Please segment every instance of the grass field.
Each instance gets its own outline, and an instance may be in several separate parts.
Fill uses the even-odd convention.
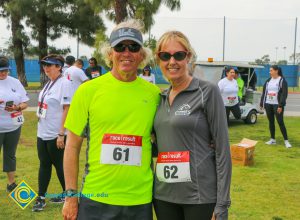
[[[283,141],[281,136],[277,131],[277,139],[278,145],[269,147],[263,143],[269,138],[266,117],[260,116],[256,125],[246,125],[241,121],[233,122],[229,129],[230,133],[230,143],[237,143],[241,138],[245,137],[259,141],[256,147],[255,154],[255,165],[251,167],[246,167],[234,166],[231,189],[232,205],[230,209],[230,220],[295,220],[300,219],[300,133],[299,125],[300,123],[300,117],[286,117],[286,123],[291,144],[294,148],[286,149],[283,145]],[[25,112],[25,117],[26,121],[23,127],[20,141],[17,152],[17,182],[24,180],[37,192],[38,158],[36,148],[36,128],[37,120],[33,112]],[[24,211],[20,208],[10,199],[5,191],[6,185],[6,176],[3,172],[0,176],[0,219],[37,219],[41,220],[52,219],[61,219],[61,209],[62,205],[56,205],[48,203],[44,211],[40,213],[33,213],[31,210],[33,204],[30,204]],[[48,193],[56,193],[61,192],[54,168]],[[84,164],[85,147],[83,147],[80,157],[81,178]],[[2,157],[1,155],[0,163],[2,167]]]

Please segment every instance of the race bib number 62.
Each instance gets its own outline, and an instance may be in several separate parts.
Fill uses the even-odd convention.
[[[159,153],[157,160],[156,170],[156,174],[159,181],[170,183],[183,182],[191,182],[190,169],[190,158],[189,151],[181,151],[179,152],[163,152]]]
[[[121,134],[104,134],[102,141],[100,161],[101,164],[114,164],[134,166],[141,166],[142,148],[142,136],[127,135]]]

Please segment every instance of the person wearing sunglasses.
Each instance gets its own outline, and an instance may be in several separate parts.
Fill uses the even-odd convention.
[[[139,75],[140,77],[149,82],[155,84],[155,76],[152,72],[151,74],[151,67],[148,65],[144,67],[142,74]]]
[[[21,132],[21,128],[24,121],[22,111],[28,107],[27,102],[29,99],[26,91],[21,83],[18,79],[9,76],[9,72],[11,68],[9,63],[9,59],[4,56],[0,56],[0,154],[3,150],[3,172],[6,172],[8,183],[6,187],[6,191],[9,192],[13,191],[17,185],[15,181],[16,161],[16,152]]]
[[[91,80],[92,79],[94,79],[102,75],[102,67],[97,64],[97,59],[93,57],[92,56],[89,60],[89,66],[85,71],[86,76]]]
[[[149,61],[151,50],[143,46],[142,29],[142,23],[137,20],[127,20],[117,25],[110,35],[109,44],[104,45],[102,49],[103,56],[111,71],[102,76],[81,85],[74,96],[72,102],[65,126],[69,131],[67,141],[64,162],[66,185],[66,199],[62,213],[65,219],[109,219],[152,220],[152,201],[153,175],[151,167],[152,156],[151,151],[151,135],[154,117],[159,100],[159,88],[137,76],[138,68],[144,67]],[[84,134],[87,129],[88,144],[86,155],[87,159],[81,192],[78,192],[78,180],[79,156]],[[80,201],[78,208],[78,196]]]
[[[46,197],[47,197],[50,198],[50,202],[55,203],[64,203],[64,198],[63,194],[49,194],[49,197],[47,195],[48,186],[50,182],[52,170],[52,165],[55,167],[57,176],[61,185],[63,192],[65,189],[65,183],[63,169],[63,160],[66,136],[66,130],[64,127],[64,123],[67,116],[73,93],[71,82],[62,76],[62,68],[64,65],[64,57],[55,54],[51,54],[41,59],[40,64],[42,65],[43,69],[49,80],[41,91],[38,98],[38,106],[36,114],[38,118],[37,141],[37,149],[39,161],[38,182],[38,196],[32,209],[35,212],[42,211],[46,205]]]
[[[232,113],[236,119],[240,119],[241,115],[241,111],[240,109],[238,91],[239,93],[239,87],[237,82],[235,79],[235,71],[234,67],[225,67],[225,71],[226,77],[222,79],[218,82],[218,86],[220,90],[225,108],[227,121],[228,125],[229,123],[229,117],[231,111]]]
[[[156,59],[164,76],[170,83],[170,87],[161,93],[161,100],[154,121],[154,126],[158,151],[155,175],[154,190],[154,207],[158,220],[211,220],[214,212],[217,220],[228,220],[228,209],[230,202],[231,162],[227,125],[223,102],[218,87],[212,83],[192,77],[192,68],[195,57],[195,53],[188,39],[181,31],[171,31],[163,34],[158,41],[156,48]]]

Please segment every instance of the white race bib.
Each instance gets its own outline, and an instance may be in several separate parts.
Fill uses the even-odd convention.
[[[97,71],[93,72],[91,72],[92,79],[93,78],[95,78],[100,76],[100,73]]]
[[[190,167],[190,158],[189,151],[181,151],[179,152],[163,152],[159,153],[157,160],[156,169],[156,174],[159,181],[170,183],[183,182],[191,182]]]
[[[21,112],[17,112],[11,113],[11,117],[14,125],[22,125],[24,122],[24,118],[22,112],[20,111]]]
[[[142,136],[129,135],[119,134],[104,134],[102,141],[101,149],[100,162],[102,164],[115,164],[124,165],[137,166],[141,166],[142,148]]]
[[[236,96],[234,97],[227,97],[227,104],[231,105],[235,105],[233,104],[237,103],[237,97]]]
[[[267,101],[266,99],[267,103],[272,104],[277,104],[278,101],[277,100],[278,93],[274,92],[268,92],[267,97]]]
[[[48,107],[46,103],[43,103],[41,107],[41,103],[39,101],[37,111],[36,113],[37,117],[41,118],[45,118],[46,116],[47,109]]]

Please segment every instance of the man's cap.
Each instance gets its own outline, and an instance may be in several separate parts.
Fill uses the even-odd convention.
[[[40,61],[39,63],[42,64],[51,64],[58,65],[62,67],[64,66],[64,63],[61,61],[57,59],[48,57],[49,58],[46,58]]]
[[[135,42],[142,46],[143,44],[143,38],[141,33],[139,30],[131,28],[121,28],[116,30],[115,30],[111,33],[110,38],[110,45],[113,47],[117,45],[119,43],[125,40],[130,40]]]
[[[4,56],[0,56],[0,71],[4,70],[8,70],[11,69],[9,64],[9,60]]]
[[[67,56],[65,60],[66,60],[65,63],[69,65],[71,65],[75,63],[75,57],[70,55],[68,56]]]

